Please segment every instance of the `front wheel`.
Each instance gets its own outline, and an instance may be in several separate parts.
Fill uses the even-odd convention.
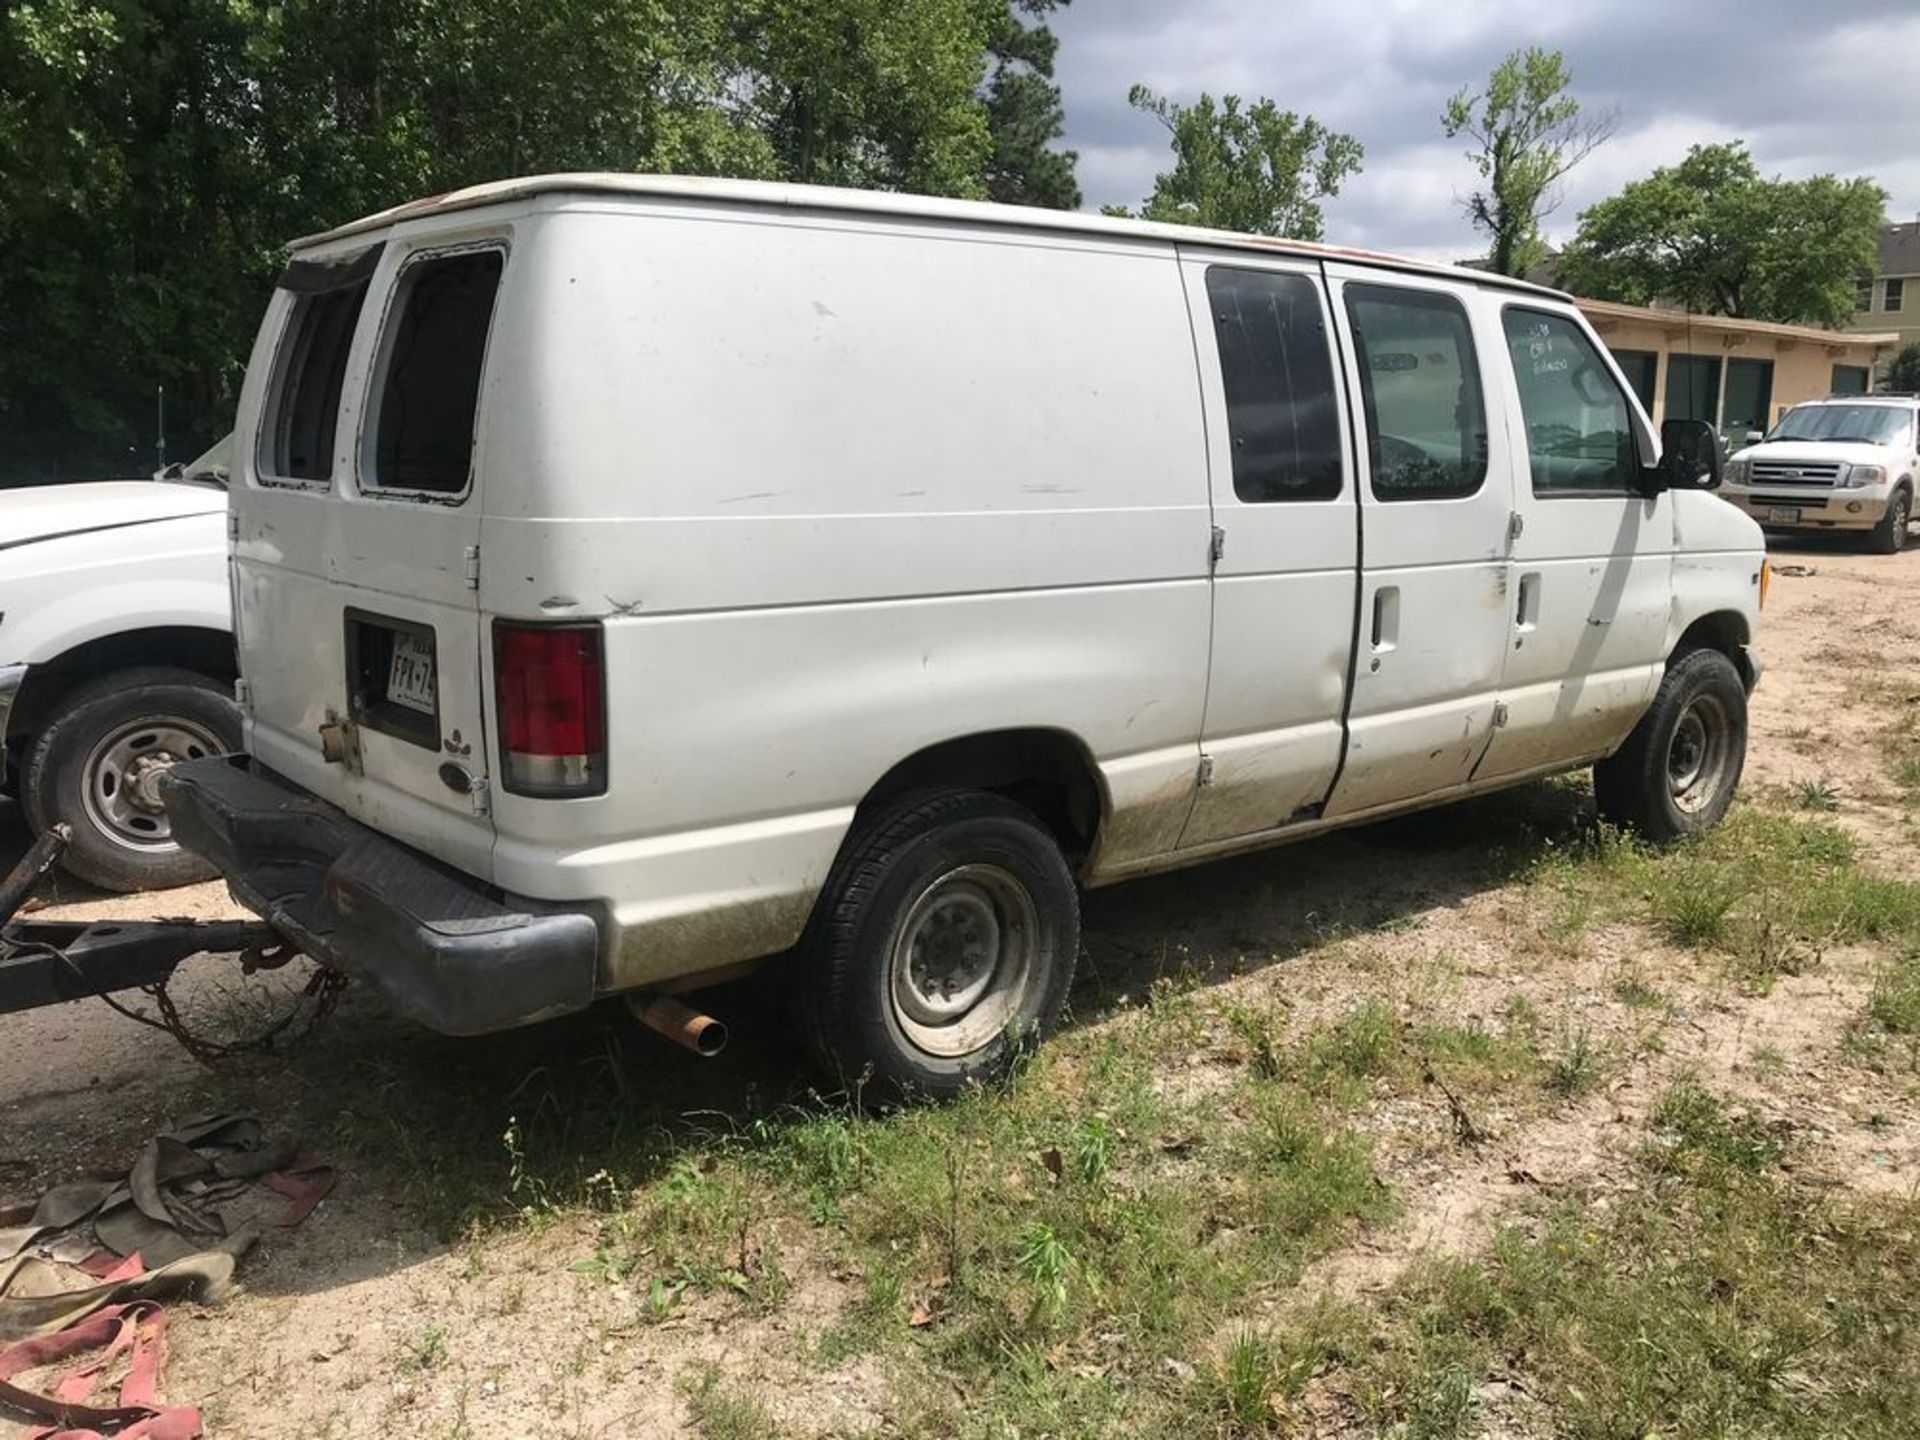
[[[158,789],[159,776],[176,761],[228,753],[240,746],[240,715],[219,681],[190,671],[157,667],[123,671],[95,679],[68,695],[32,744],[23,775],[22,800],[36,832],[65,821],[73,832],[62,866],[80,879],[109,891],[133,891],[177,886],[212,878],[212,867],[174,842]]]
[[[836,865],[801,948],[798,998],[803,1030],[819,1062],[837,1080],[889,1100],[953,1098],[971,1085],[1005,1075],[1021,1049],[1050,1033],[1063,1010],[1078,953],[1079,915],[1074,879],[1055,840],[1029,811],[998,796],[980,792],[957,792],[903,799],[860,826]]]
[[[1890,497],[1886,511],[1881,521],[1870,534],[1870,546],[1874,553],[1891,554],[1901,552],[1907,544],[1909,522],[1911,518],[1911,500],[1905,488],[1900,488]]]
[[[1593,778],[1600,817],[1660,845],[1706,831],[1719,821],[1731,804],[1744,764],[1747,735],[1746,689],[1732,661],[1721,651],[1698,648],[1672,659],[1651,707],[1616,754],[1596,764]]]

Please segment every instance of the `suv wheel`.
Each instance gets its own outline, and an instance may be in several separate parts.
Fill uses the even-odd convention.
[[[836,864],[801,947],[798,1001],[802,1028],[818,1060],[834,1078],[889,1100],[950,1097],[1006,1073],[1023,1047],[1050,1033],[1063,1009],[1077,959],[1079,918],[1074,879],[1054,839],[1030,812],[994,794],[957,792],[902,800],[861,825]]]
[[[1594,766],[1596,803],[1602,818],[1659,844],[1707,831],[1723,817],[1733,798],[1744,764],[1747,734],[1746,690],[1731,659],[1719,650],[1696,649],[1672,659],[1652,705],[1617,753]]]
[[[212,878],[213,867],[175,844],[158,793],[158,776],[178,760],[229,753],[240,747],[240,715],[219,681],[192,672],[169,668],[142,668],[97,678],[68,695],[32,744],[23,773],[22,800],[36,833],[62,821],[72,828],[72,840],[61,862],[72,875],[106,890],[129,891],[177,886]]]
[[[1894,491],[1882,520],[1871,533],[1870,542],[1873,552],[1883,554],[1898,553],[1904,549],[1908,540],[1908,527],[1911,516],[1911,498],[1906,488],[1902,486]]]

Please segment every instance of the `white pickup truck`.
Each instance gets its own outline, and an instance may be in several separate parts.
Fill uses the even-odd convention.
[[[77,877],[108,890],[131,891],[208,879],[213,868],[176,844],[157,790],[158,775],[177,760],[238,750],[241,724],[231,696],[236,671],[226,560],[224,442],[197,461],[165,472],[172,478],[55,485],[0,492],[0,735],[4,741],[4,792],[19,800],[35,832],[65,821],[74,834],[62,864]]]

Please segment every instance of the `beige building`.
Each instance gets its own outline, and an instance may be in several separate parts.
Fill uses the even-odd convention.
[[[1657,425],[1669,416],[1706,419],[1737,442],[1749,430],[1766,430],[1790,405],[1836,393],[1866,393],[1878,366],[1901,340],[1893,329],[1836,331],[1579,299],[1575,300],[1615,356]],[[1916,280],[1915,319],[1920,324],[1920,280]]]
[[[1896,348],[1920,340],[1920,221],[1889,225],[1884,229],[1879,246],[1877,273],[1857,280],[1856,315],[1849,328],[1856,331],[1892,331],[1898,336]]]

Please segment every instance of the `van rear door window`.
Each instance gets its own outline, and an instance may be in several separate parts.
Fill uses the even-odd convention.
[[[369,484],[383,488],[452,495],[464,491],[470,475],[482,366],[504,255],[496,248],[428,258],[411,264],[403,273],[384,344]]]
[[[1206,271],[1209,308],[1213,314],[1227,410],[1234,490],[1240,501],[1257,502],[1334,499],[1343,486],[1341,438],[1326,325],[1316,286],[1305,276],[1216,266]]]
[[[257,469],[267,483],[311,483],[331,480],[341,390],[353,332],[368,288],[365,278],[343,286],[298,295],[286,330],[268,406],[268,422],[261,430],[256,456]]]

